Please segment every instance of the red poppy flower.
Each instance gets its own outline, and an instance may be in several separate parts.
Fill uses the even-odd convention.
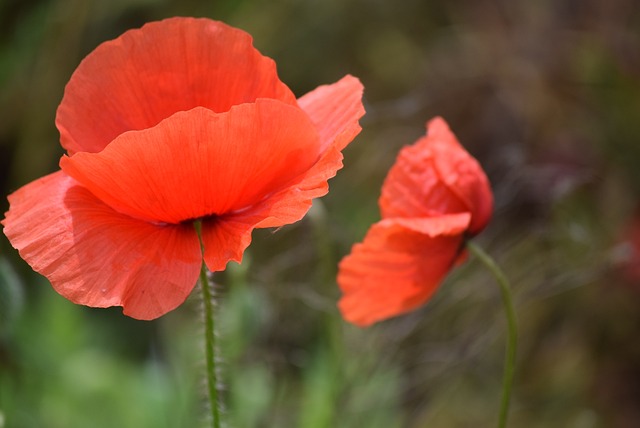
[[[624,283],[630,285],[640,292],[640,212],[636,212],[622,229],[620,235],[619,242],[613,253],[614,266]]]
[[[10,208],[2,223],[7,237],[33,269],[47,277],[59,293],[75,303],[98,307],[123,306],[125,314],[140,319],[154,319],[183,303],[197,281],[203,257],[210,271],[222,270],[230,260],[240,262],[254,228],[277,227],[300,220],[309,209],[312,199],[328,193],[328,181],[342,166],[341,150],[361,131],[357,120],[363,115],[361,83],[349,75],[334,84],[320,87],[298,99],[278,78],[274,61],[259,54],[247,33],[208,19],[174,18],[146,25],[103,44],[83,60],[69,81],[55,120],[68,155],[60,160],[61,170],[31,183],[9,196]],[[204,255],[192,222],[201,219]]]
[[[493,198],[489,183],[478,162],[468,154],[458,142],[443,119],[435,118],[429,122],[427,135],[401,151],[384,182],[379,202],[382,220],[371,227],[362,243],[354,245],[352,252],[341,261],[337,281],[344,294],[338,305],[345,319],[359,326],[365,326],[413,310],[427,301],[452,267],[464,257],[463,247],[464,239],[480,232],[487,224],[492,214]]]

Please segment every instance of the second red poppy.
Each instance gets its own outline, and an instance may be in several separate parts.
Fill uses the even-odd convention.
[[[488,179],[478,162],[465,151],[442,118],[437,117],[429,122],[427,135],[412,145],[402,149],[384,182],[379,203],[382,220],[371,226],[362,243],[355,244],[351,253],[341,261],[337,281],[344,295],[338,305],[345,320],[362,327],[414,310],[429,299],[450,270],[464,255],[463,247],[465,239],[478,233],[487,225],[493,211],[493,197]]]

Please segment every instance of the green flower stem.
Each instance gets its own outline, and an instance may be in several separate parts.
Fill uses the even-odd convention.
[[[469,251],[491,271],[500,287],[503,304],[507,320],[508,328],[508,337],[506,346],[501,405],[499,417],[499,421],[498,428],[506,428],[515,368],[517,341],[517,322],[509,283],[502,271],[488,254],[478,246],[469,240],[466,244]]]
[[[218,374],[216,365],[217,361],[217,349],[215,331],[214,307],[212,286],[209,281],[207,265],[203,262],[200,275],[200,283],[204,308],[205,340],[205,347],[206,369],[208,389],[208,395],[212,419],[212,428],[221,428],[221,408],[218,396]],[[197,221],[194,225],[199,237],[201,246],[204,251],[201,235],[201,221]]]

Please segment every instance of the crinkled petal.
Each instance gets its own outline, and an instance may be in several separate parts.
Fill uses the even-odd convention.
[[[334,84],[321,86],[301,97],[298,101],[301,108],[306,112],[317,127],[323,149],[333,146],[338,150],[344,149],[361,130],[358,120],[364,115],[365,111],[362,103],[363,87],[360,81],[355,77],[348,75]]]
[[[337,281],[344,295],[338,304],[344,318],[351,323],[364,327],[376,322],[416,309],[430,298],[456,261],[463,239],[463,234],[470,222],[470,213],[462,213],[430,218],[399,218],[382,220],[371,227],[362,243],[354,245],[352,252],[341,261]]]
[[[99,198],[117,211],[144,220],[176,224],[186,220],[246,210],[301,179],[308,170],[316,164],[320,155],[317,132],[305,113],[297,107],[262,98],[255,103],[236,106],[226,113],[217,114],[203,108],[178,113],[151,129],[125,133],[99,153],[79,153],[61,160],[62,169],[81,183]]]
[[[463,202],[472,216],[469,231],[473,234],[479,233],[488,223],[493,211],[493,194],[488,179],[481,166],[459,143],[445,121],[441,117],[436,117],[427,124],[427,136],[431,135],[436,143],[433,148],[436,153],[436,167],[443,180],[447,185]]]
[[[223,270],[229,260],[240,262],[244,251],[251,242],[251,234],[254,229],[259,228],[279,227],[299,221],[310,209],[314,198],[324,196],[328,191],[328,182],[342,166],[342,154],[332,146],[323,156],[319,162],[305,175],[301,181],[281,191],[271,195],[256,205],[244,211],[214,219],[205,223],[203,227],[203,235],[205,248],[204,259],[210,270],[214,271]]]
[[[260,203],[235,218],[248,222],[258,222],[253,226],[257,228],[278,227],[293,223],[301,219],[310,208],[313,199],[326,195],[329,189],[328,180],[334,177],[343,164],[343,156],[341,152],[355,137],[360,131],[359,120],[365,112],[362,103],[362,94],[363,88],[359,80],[351,76],[346,76],[335,84],[322,86],[302,97],[299,101],[301,106],[317,127],[324,150],[319,160],[294,183],[280,191],[271,195]]]
[[[338,169],[342,167],[342,153],[331,147],[321,159],[303,178],[300,182],[269,196],[257,204],[244,211],[214,218],[206,221],[203,225],[204,259],[209,269],[213,271],[223,270],[229,260],[240,262],[244,251],[251,242],[251,234],[254,229],[259,228],[278,227],[299,221],[308,211],[312,204],[312,199],[325,195],[328,191],[328,180],[333,177]]]
[[[379,203],[383,218],[404,217],[425,217],[462,212],[471,212],[472,216],[470,232],[477,233],[485,227],[489,220],[492,212],[493,198],[488,180],[481,167],[475,159],[469,155],[457,141],[444,120],[438,117],[429,122],[427,135],[419,140],[416,144],[403,148],[384,182]]]
[[[468,208],[444,182],[439,175],[435,167],[434,153],[419,140],[418,145],[409,146],[402,149],[384,181],[379,202],[382,218],[407,217],[427,217],[464,211]]]
[[[292,105],[296,104],[295,96],[278,78],[274,61],[262,55],[253,47],[251,36],[243,31],[209,19],[179,17],[146,24],[142,28],[128,31],[116,39],[102,44],[86,57],[75,71],[65,89],[65,94],[57,112],[56,123],[61,135],[61,144],[71,154],[84,151],[99,152],[119,135],[127,131],[146,129],[177,112],[190,110],[199,106],[218,112],[228,111],[233,105],[252,102],[259,98],[273,98]]]
[[[191,225],[159,226],[136,220],[113,211],[70,177],[59,171],[28,184],[9,196],[10,208],[3,222],[5,234],[23,258],[36,271],[48,278],[58,293],[75,303],[96,307],[123,306],[125,314],[138,319],[154,319],[182,304],[197,282],[202,259],[198,236]]]
[[[203,222],[202,233],[202,237],[204,248],[204,259],[207,266],[212,272],[221,271],[225,269],[229,261],[241,262],[245,250],[251,242],[251,233],[256,226],[264,218],[258,215],[251,215],[247,213],[233,216],[209,219]]]
[[[207,220],[203,225],[204,259],[209,269],[213,271],[223,270],[229,261],[241,262],[244,251],[251,242],[251,233],[256,228],[278,227],[298,221],[308,212],[314,198],[324,196],[328,191],[328,182],[342,166],[342,150],[360,131],[358,120],[364,113],[362,102],[362,86],[358,79],[348,75],[335,84],[322,86],[299,99],[300,106],[308,115],[317,128],[324,152],[318,162],[300,177],[298,181],[278,192],[274,193],[248,209]]]

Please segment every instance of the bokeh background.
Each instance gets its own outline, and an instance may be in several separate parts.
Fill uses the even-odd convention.
[[[505,328],[498,287],[474,259],[450,275],[433,300],[421,310],[363,330],[343,323],[337,311],[336,264],[378,219],[377,200],[380,186],[399,149],[422,135],[427,118],[443,115],[464,145],[484,166],[495,190],[496,211],[490,227],[476,240],[495,257],[513,283],[521,336],[511,416],[511,427],[631,428],[640,426],[640,107],[640,4],[635,0],[454,0],[437,2],[422,0],[0,0],[0,210],[7,211],[6,195],[34,179],[56,170],[61,151],[53,118],[65,84],[80,60],[100,43],[146,22],[172,16],[204,16],[226,21],[253,34],[257,48],[277,61],[280,76],[298,95],[350,73],[364,81],[367,113],[361,134],[345,152],[345,167],[331,183],[331,193],[316,204],[305,220],[277,231],[258,231],[243,263],[217,275],[226,405],[232,427],[330,427],[494,427],[500,394]],[[159,320],[144,323],[124,317],[119,309],[92,309],[73,305],[55,293],[44,278],[32,272],[2,235],[0,239],[0,427],[32,428],[136,427],[194,427],[205,421],[198,297]]]

